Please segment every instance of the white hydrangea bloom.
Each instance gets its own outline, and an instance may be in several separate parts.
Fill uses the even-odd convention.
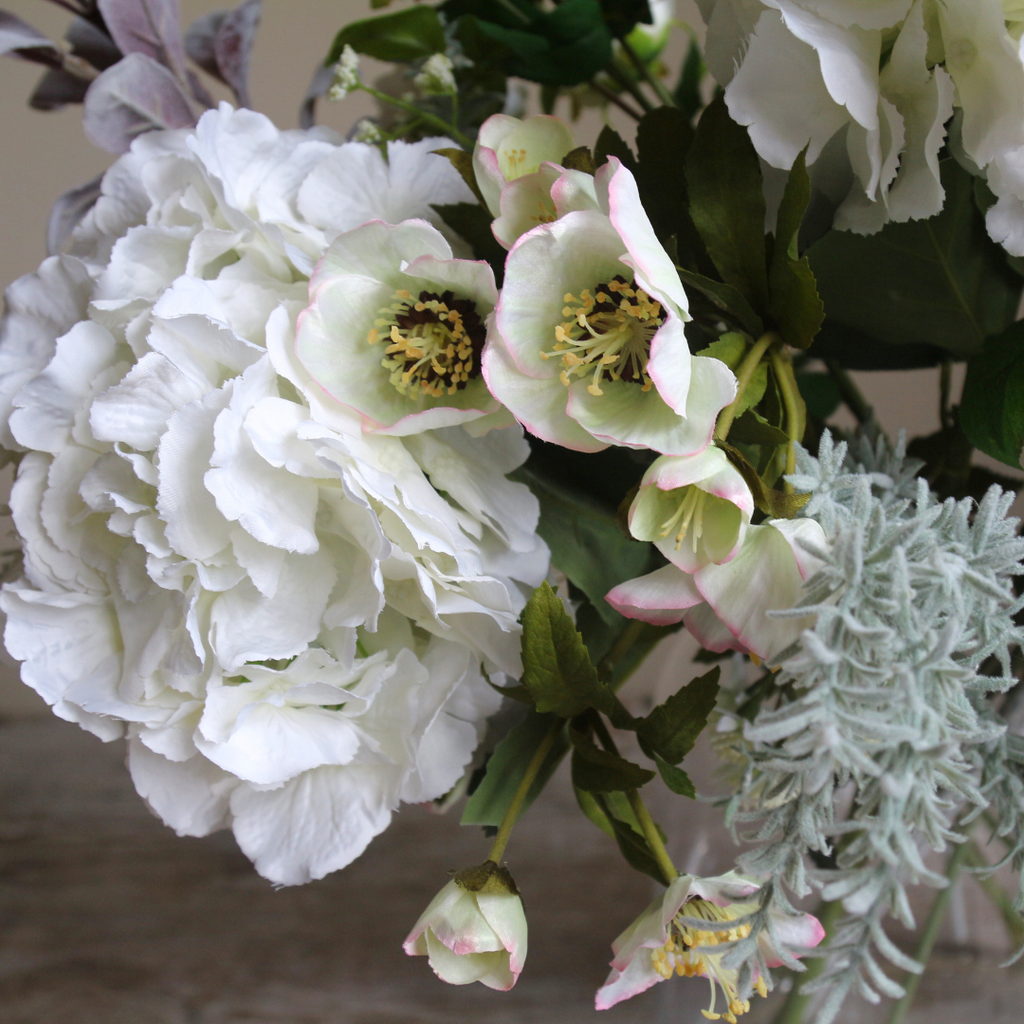
[[[939,179],[937,157],[954,104],[961,110],[964,152],[979,166],[997,170],[993,186],[1005,206],[990,218],[990,232],[1014,251],[1014,244],[1024,247],[1024,187],[1018,187],[1024,174],[1014,170],[1024,159],[1024,66],[1006,21],[1016,15],[997,0],[749,0],[698,0],[708,26],[707,62],[721,85],[732,117],[748,127],[755,147],[767,164],[787,170],[805,145],[819,186],[840,203],[835,226],[864,233],[876,231],[886,223],[932,216],[941,209],[944,195]],[[1011,203],[1019,204],[1019,226],[1005,224]],[[1016,231],[1021,241],[1007,242]]]
[[[390,143],[388,163],[373,146],[340,142],[327,132],[280,132],[259,114],[225,108],[205,114],[196,130],[144,134],[104,178],[104,195],[60,255],[12,286],[0,349],[0,390],[6,446],[22,453],[10,505],[25,551],[25,575],[1,594],[8,650],[24,662],[21,675],[63,716],[109,740],[128,732],[132,778],[151,806],[180,834],[201,835],[228,824],[261,873],[282,884],[303,882],[349,864],[387,824],[398,802],[436,799],[457,783],[498,700],[480,669],[519,673],[517,613],[547,570],[547,550],[534,531],[539,510],[528,489],[505,478],[527,455],[518,427],[472,437],[459,426],[407,438],[364,435],[358,417],[325,407],[293,354],[295,319],[307,303],[308,275],[333,237],[371,217],[434,217],[429,204],[467,199],[469,191],[445,159],[430,155],[442,142]]]

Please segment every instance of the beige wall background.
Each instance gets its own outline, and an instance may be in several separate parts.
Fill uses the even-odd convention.
[[[82,132],[79,106],[47,114],[29,109],[26,101],[42,72],[40,66],[12,59],[1,59],[0,70],[0,287],[35,268],[45,256],[45,223],[52,202],[61,193],[88,180],[108,166],[113,157],[92,147]],[[254,105],[282,128],[297,127],[298,108],[313,72],[340,26],[371,13],[369,0],[264,0],[262,22],[251,67],[251,89]],[[904,426],[911,436],[938,430],[937,370],[858,375],[859,381],[890,432]],[[0,717],[24,717],[47,713],[41,699],[17,680],[17,666],[3,650],[0,654]],[[61,38],[70,16],[56,4],[42,0],[3,0],[3,7],[56,40]],[[356,119],[373,112],[373,100],[356,94],[339,103],[320,102],[320,121],[345,134]],[[232,0],[182,0],[183,25],[209,11],[229,5]],[[592,143],[601,127],[600,114],[591,110],[575,127],[580,142]],[[699,29],[701,22],[693,0],[677,0],[677,15]],[[687,41],[686,32],[676,31],[667,58],[671,67],[678,63]],[[613,108],[611,122],[630,141],[635,133],[632,121]],[[384,66],[366,60],[362,71],[371,80]],[[225,90],[206,80],[216,98],[228,98]],[[836,421],[846,427],[853,423],[839,415]],[[558,112],[568,116],[567,100]]]

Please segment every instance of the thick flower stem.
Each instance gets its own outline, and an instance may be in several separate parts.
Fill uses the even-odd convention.
[[[601,95],[607,100],[615,105],[633,119],[639,121],[643,117],[643,113],[632,107],[613,91],[604,86],[596,78],[589,81],[588,85]]]
[[[677,105],[674,99],[663,82],[651,70],[649,66],[639,56],[626,38],[621,38],[620,43],[622,48],[641,75],[654,91],[663,105],[673,107]]]
[[[969,854],[970,848],[968,842],[962,842],[955,849],[947,862],[945,875],[949,883],[946,888],[940,891],[933,903],[918,944],[913,955],[915,960],[922,965],[926,965],[936,942],[951,900],[955,881],[961,866]],[[887,1024],[903,1024],[911,1007],[923,974],[910,974],[904,982],[905,993],[894,1006],[889,1016]]]
[[[468,151],[472,151],[474,147],[473,140],[459,131],[455,126],[434,115],[424,111],[404,100],[389,95],[363,83],[359,83],[358,88],[381,102],[390,104],[418,117],[423,121],[441,131]]]
[[[819,976],[825,967],[825,957],[815,957],[808,965],[806,971],[794,976],[793,985],[779,1011],[773,1019],[772,1024],[803,1024],[806,1011],[812,997],[803,992],[803,985]],[[826,902],[816,911],[816,915],[826,933],[826,942],[831,939],[834,927],[842,912],[842,903],[838,901]]]
[[[499,864],[530,788],[565,723],[563,719],[557,719],[545,735],[534,754],[504,815],[487,859],[495,863]]]
[[[787,448],[785,470],[786,474],[792,474],[796,468],[796,458],[795,445],[802,441],[806,422],[806,408],[798,388],[793,369],[792,361],[782,350],[780,346],[774,346],[770,353],[770,362],[783,399],[786,419],[786,431],[789,441]],[[791,491],[791,486],[787,484],[786,489]]]
[[[636,100],[644,112],[648,113],[655,109],[653,105],[636,84],[618,67],[613,59],[604,70],[611,77]]]
[[[714,435],[716,440],[725,440],[734,421],[745,392],[765,353],[774,341],[778,340],[778,335],[773,332],[768,332],[757,340],[741,362],[736,372],[737,380],[737,392],[734,401],[721,412]]]

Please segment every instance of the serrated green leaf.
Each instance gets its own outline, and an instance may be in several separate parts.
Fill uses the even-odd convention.
[[[988,339],[982,351],[969,361],[959,409],[960,422],[971,443],[983,452],[1014,468],[1021,468],[1021,453],[1024,446],[1024,320],[1012,325],[997,336]]]
[[[678,172],[685,160],[694,136],[694,131],[685,115],[674,107],[660,107],[646,114],[638,124],[636,140],[638,163],[636,178],[642,203],[659,239],[664,240],[679,233],[682,220],[687,214],[687,198],[685,177]]]
[[[417,60],[445,50],[446,44],[444,30],[435,8],[425,5],[418,5],[392,13],[349,23],[336,35],[325,64],[329,65],[338,61],[345,46],[349,45],[357,52],[383,61],[402,62]]]
[[[827,316],[812,354],[822,353],[850,367],[877,368],[914,365],[933,365],[935,346],[964,358],[979,354],[986,337],[999,334],[1014,321],[1024,281],[1008,267],[1004,250],[989,238],[982,215],[975,204],[973,178],[951,158],[941,163],[941,180],[946,192],[945,206],[937,216],[924,220],[888,224],[878,233],[866,236],[832,230],[817,242],[807,252]],[[897,348],[890,360],[879,345]],[[912,353],[899,353],[901,346],[916,346]],[[864,349],[873,344],[869,361]]]
[[[572,782],[577,788],[589,792],[622,792],[640,788],[655,777],[655,773],[623,758],[617,754],[598,748],[585,734],[570,728],[570,740],[573,746],[572,767]]]
[[[730,314],[753,336],[759,336],[764,332],[763,322],[741,291],[729,284],[720,282],[684,268],[677,268],[678,272],[683,284],[696,289],[706,296],[718,309],[725,313]]]
[[[684,770],[669,763],[655,753],[653,759],[664,782],[672,792],[692,799],[696,799],[696,790],[692,781]]]
[[[779,209],[769,276],[770,302],[769,312],[784,340],[794,347],[804,349],[811,344],[821,327],[825,314],[824,306],[818,294],[815,279],[808,258],[799,256],[798,239],[800,227],[811,196],[811,183],[805,164],[806,146],[793,163]]]
[[[471,247],[476,258],[487,262],[494,272],[496,284],[500,289],[503,279],[505,258],[507,254],[503,247],[496,240],[491,229],[492,219],[490,213],[480,205],[469,203],[457,203],[455,204],[435,204],[431,206],[447,225],[464,239]]]
[[[614,831],[614,835],[624,858],[633,868],[664,884],[664,877],[645,837],[635,828],[614,816],[610,811],[605,794],[600,794],[595,799],[605,812],[607,818]]]
[[[700,87],[707,71],[700,46],[695,36],[691,36],[690,43],[681,70],[680,77],[673,94],[677,106],[691,122],[704,105]]]
[[[636,158],[628,145],[614,128],[609,125],[605,125],[598,136],[594,149],[595,161],[599,167],[607,162],[608,156],[615,156],[629,171],[635,175],[637,167]]]
[[[783,430],[768,423],[766,419],[758,414],[752,409],[748,409],[744,414],[735,420],[729,432],[729,441],[755,445],[763,447],[767,446],[776,448],[788,444],[789,440],[788,436]]]
[[[720,667],[716,666],[705,675],[695,678],[636,723],[637,734],[646,747],[672,765],[677,765],[689,752],[706,725],[708,717],[715,707],[719,686]]]
[[[563,718],[572,718],[591,708],[606,708],[614,696],[605,684],[601,683],[582,638],[560,600],[550,586],[545,582],[534,591],[523,612],[522,658],[523,662],[522,684],[530,691],[539,712],[551,712]]]
[[[497,745],[487,764],[483,780],[467,801],[460,821],[465,825],[499,826],[502,819],[535,753],[557,719],[554,715],[529,712],[524,720],[512,729]],[[523,807],[523,812],[541,792],[569,748],[569,742],[563,730],[556,739],[527,794]]]
[[[745,128],[731,120],[723,97],[718,97],[703,111],[685,166],[691,217],[724,281],[741,292],[755,310],[767,310],[769,303],[768,281],[764,237],[765,206],[759,160]]]
[[[562,158],[561,163],[566,169],[577,170],[593,175],[596,171],[596,166],[593,154],[587,146],[579,146],[568,153]]]

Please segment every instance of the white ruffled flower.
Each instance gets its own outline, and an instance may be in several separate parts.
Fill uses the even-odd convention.
[[[522,236],[509,254],[500,302],[484,356],[483,373],[491,391],[536,437],[577,450],[597,451],[612,445],[651,449],[668,455],[691,455],[703,451],[710,442],[717,414],[735,397],[736,379],[721,360],[691,355],[682,327],[688,317],[686,296],[673,263],[655,235],[640,201],[635,179],[616,158],[597,171],[594,181],[596,207],[577,209]]]
[[[517,615],[547,568],[547,551],[534,532],[539,509],[528,489],[505,479],[528,453],[516,427],[474,438],[458,426],[405,439],[364,434],[358,417],[324,401],[294,354],[295,319],[307,302],[307,276],[335,234],[398,208],[412,217],[431,217],[430,202],[468,192],[448,162],[430,154],[439,142],[389,145],[389,165],[373,146],[339,142],[328,132],[280,132],[259,114],[222,108],[204,115],[195,131],[144,134],[104,178],[104,195],[60,255],[12,286],[0,353],[0,394],[10,446],[22,453],[10,504],[25,551],[25,576],[0,594],[8,649],[23,662],[22,675],[61,715],[110,740],[128,730],[132,778],[151,806],[181,834],[201,835],[228,824],[264,876],[285,884],[305,881],[347,865],[387,824],[398,802],[434,800],[456,784],[497,701],[480,668],[519,672]]]
[[[935,215],[944,203],[937,158],[955,101],[963,113],[962,133],[965,152],[980,167],[1004,162],[1024,144],[1024,66],[1009,33],[1001,0],[874,0],[698,0],[708,25],[707,64],[724,89],[730,114],[748,128],[755,147],[767,164],[787,170],[805,145],[817,179],[826,192],[852,173],[855,183],[846,195],[833,195],[840,202],[835,226],[865,233],[877,230],[888,220],[901,221]]]

